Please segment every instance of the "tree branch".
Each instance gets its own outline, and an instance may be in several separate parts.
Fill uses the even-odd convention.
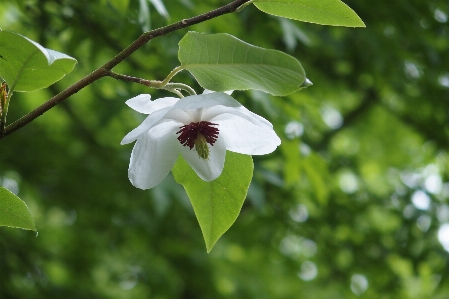
[[[114,67],[127,58],[133,53],[149,41],[157,37],[197,24],[222,15],[234,12],[245,3],[249,2],[249,0],[235,0],[233,2],[204,14],[187,19],[182,20],[173,24],[144,33],[130,45],[105,64],[58,94],[50,99],[46,102],[7,127],[0,139],[2,139],[24,126],[72,95],[101,78],[109,75],[109,71]]]

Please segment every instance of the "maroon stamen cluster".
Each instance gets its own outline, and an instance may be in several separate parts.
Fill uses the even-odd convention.
[[[206,142],[212,146],[216,141],[218,137],[219,130],[212,126],[217,126],[219,125],[206,121],[201,121],[199,122],[191,122],[190,124],[182,126],[180,130],[176,134],[180,134],[177,139],[179,140],[182,145],[187,146],[191,149],[195,146],[195,141],[198,137],[198,133],[205,137]]]

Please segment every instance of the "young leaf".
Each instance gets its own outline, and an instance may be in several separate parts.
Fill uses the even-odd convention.
[[[365,27],[364,23],[354,11],[344,3],[339,0],[254,0],[254,5],[260,10],[266,13],[278,16],[306,22],[316,23],[323,25],[343,26],[350,27]]]
[[[203,88],[215,91],[240,90],[257,89],[278,96],[286,95],[297,91],[306,79],[304,70],[298,60],[288,54],[275,50],[265,49],[248,44],[228,34],[202,34],[195,32],[189,32],[180,40],[178,55],[182,68],[189,70]]]
[[[221,175],[215,180],[210,182],[206,182],[200,179],[194,171],[182,157],[179,158],[172,170],[176,182],[183,185],[191,201],[195,214],[200,225],[208,253],[217,241],[231,226],[235,221],[239,214],[247,193],[253,174],[253,162],[251,156],[239,154],[233,152],[227,151],[224,169]]]
[[[19,228],[36,231],[36,227],[32,218],[25,203],[18,197],[5,188],[0,187],[0,226],[6,226]]]
[[[76,63],[76,59],[61,53],[43,47],[37,43],[21,35],[7,31],[0,31],[0,77],[4,79],[8,85],[10,91],[32,91],[46,87],[54,83],[64,77],[67,73],[71,72]]]

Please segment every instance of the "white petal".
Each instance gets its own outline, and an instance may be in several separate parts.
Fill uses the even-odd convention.
[[[157,111],[149,115],[140,125],[130,132],[122,139],[121,144],[127,144],[132,142],[136,140],[142,134],[150,129],[161,121],[163,121],[163,119],[166,113],[172,109],[170,105],[169,107],[164,108]]]
[[[252,155],[264,155],[273,152],[281,143],[280,139],[272,128],[257,125],[243,118],[230,114],[221,114],[211,121],[218,124],[219,136],[223,138],[225,143],[226,149],[238,153]]]
[[[146,114],[150,114],[156,111],[166,107],[174,105],[179,99],[178,98],[170,97],[162,98],[151,101],[151,96],[148,94],[142,94],[132,98],[125,102],[129,107],[141,113]]]
[[[180,99],[175,105],[174,103],[174,108],[182,109],[183,110],[205,108],[210,107],[218,105],[229,107],[239,107],[242,105],[230,96],[224,93],[220,92],[216,92],[212,93],[190,96]]]
[[[182,146],[181,151],[183,157],[190,165],[202,180],[208,182],[216,179],[223,171],[226,152],[226,149],[222,138],[219,135],[219,137],[212,147],[209,145],[210,152],[209,160],[205,160],[199,157],[195,149],[190,150],[189,147]]]
[[[217,91],[213,91],[206,89],[203,91],[203,94],[208,94],[216,92]],[[230,95],[232,94],[234,90],[230,90],[228,91],[222,91],[225,93],[229,95]]]
[[[128,174],[131,183],[136,187],[142,189],[148,189],[154,187],[162,181],[170,171],[179,155],[181,145],[176,138],[176,132],[178,129],[178,124],[174,122],[166,122],[155,127],[141,135],[134,147],[131,156]]]
[[[215,107],[210,107],[203,110],[202,116],[203,120],[210,121],[219,115],[227,113],[243,118],[251,122],[256,125],[269,129],[273,128],[272,124],[264,118],[250,111],[243,106],[233,108],[235,107],[213,106]]]
[[[191,122],[196,122],[201,121],[200,117],[201,113],[200,114],[201,109],[188,110],[184,110],[173,108],[163,117],[166,119],[171,119],[179,122],[183,124],[188,124]]]

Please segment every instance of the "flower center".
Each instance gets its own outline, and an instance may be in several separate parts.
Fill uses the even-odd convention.
[[[180,129],[176,134],[180,134],[177,139],[184,146],[188,146],[191,150],[194,146],[200,158],[208,160],[209,156],[209,149],[208,142],[212,147],[216,141],[218,137],[219,132],[218,128],[213,127],[219,125],[206,121],[202,121],[198,122],[192,122],[187,125],[181,126]]]

